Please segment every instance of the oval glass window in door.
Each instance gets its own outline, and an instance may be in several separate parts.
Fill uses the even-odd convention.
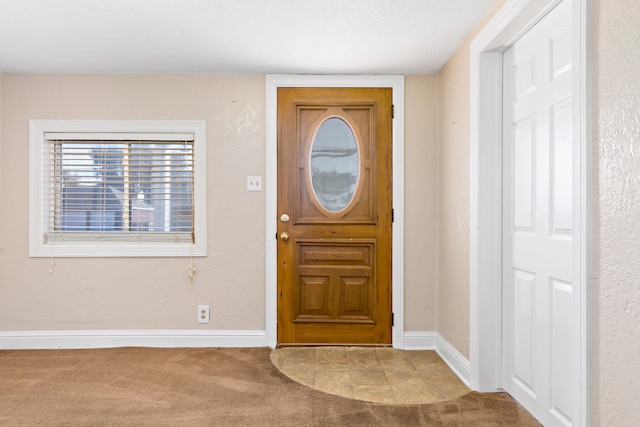
[[[343,119],[336,117],[330,117],[321,123],[312,142],[310,158],[310,171],[312,187],[316,197],[321,206],[330,212],[339,212],[349,206],[355,194],[359,180],[360,160],[357,141],[351,128]]]

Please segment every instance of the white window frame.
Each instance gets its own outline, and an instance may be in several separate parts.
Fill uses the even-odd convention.
[[[34,257],[178,257],[207,256],[206,208],[206,163],[205,122],[200,120],[189,121],[185,120],[30,120],[29,175],[29,256]],[[134,237],[130,242],[47,242],[45,238],[47,218],[44,189],[43,160],[47,146],[45,142],[45,133],[61,133],[129,133],[152,134],[179,134],[190,133],[194,135],[194,190],[193,194],[194,212],[194,242],[137,242]]]

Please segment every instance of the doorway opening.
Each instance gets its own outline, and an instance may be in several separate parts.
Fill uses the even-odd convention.
[[[403,348],[404,322],[404,269],[403,265],[404,229],[403,217],[404,209],[404,164],[403,160],[404,148],[403,132],[404,126],[404,76],[318,76],[296,75],[269,75],[266,79],[267,129],[265,190],[266,194],[266,322],[267,342],[273,349],[277,344],[277,315],[278,311],[277,260],[277,242],[276,237],[278,220],[277,199],[278,154],[277,113],[278,88],[284,87],[313,88],[344,88],[348,87],[371,88],[391,88],[394,108],[393,131],[393,183],[392,194],[394,214],[392,246],[392,312],[395,320],[392,329],[392,345],[396,348]]]
[[[561,0],[509,1],[471,43],[471,92],[470,215],[470,349],[471,387],[484,393],[502,389],[502,263],[502,137],[502,68],[504,52],[561,2]],[[589,255],[590,247],[590,185],[589,78],[588,54],[589,46],[589,13],[586,0],[572,0],[570,42],[573,49],[572,83],[571,88],[573,103],[573,135],[577,148],[573,157],[574,164],[573,223],[575,249],[573,256],[572,334],[574,341],[572,352],[572,408],[571,421],[573,425],[588,425],[589,411],[589,340],[588,318],[590,311]]]

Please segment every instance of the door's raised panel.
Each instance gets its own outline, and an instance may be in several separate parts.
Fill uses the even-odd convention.
[[[330,276],[308,276],[300,275],[298,282],[298,308],[296,318],[305,317],[309,317],[318,320],[331,318],[330,308],[329,304],[330,298]]]
[[[529,117],[514,124],[513,163],[513,217],[514,231],[531,231],[535,230],[535,202],[534,198],[535,192],[535,128],[536,122],[533,118]]]
[[[536,63],[534,57],[530,57],[514,67],[514,73],[515,95],[516,99],[520,99],[533,92],[536,90]]]
[[[552,353],[551,357],[552,373],[551,413],[564,424],[571,425],[573,392],[572,387],[573,382],[572,373],[572,349],[573,309],[572,305],[573,295],[573,288],[571,283],[553,278],[550,281],[552,300],[552,319],[551,323]]]
[[[572,36],[571,26],[568,25],[562,28],[551,37],[549,42],[550,54],[551,74],[550,79],[552,80],[569,71],[572,69]]]
[[[573,106],[570,97],[551,106],[550,112],[551,132],[550,145],[552,174],[551,179],[552,202],[551,235],[571,237],[573,220],[573,141],[572,114]]]
[[[533,314],[535,311],[535,291],[536,277],[533,273],[514,269],[513,276],[514,287],[513,292],[514,299],[513,303],[514,311],[513,338],[514,342],[513,351],[513,375],[525,390],[534,398],[536,394],[534,383],[533,368],[534,359],[533,357],[534,343],[534,323]]]
[[[302,239],[298,240],[300,257],[300,265],[359,265],[371,266],[373,261],[374,242],[366,239],[346,240],[340,240],[334,239],[322,242],[306,241]]]
[[[371,308],[374,306],[373,301],[373,293],[371,277],[360,277],[356,276],[346,277],[342,276],[340,280],[338,317],[342,319],[349,319],[363,321],[373,321]]]

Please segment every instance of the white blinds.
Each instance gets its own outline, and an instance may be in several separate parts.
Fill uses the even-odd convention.
[[[160,242],[165,241],[194,242],[194,134],[60,133],[45,133],[44,188],[48,214],[45,239],[50,242]]]

